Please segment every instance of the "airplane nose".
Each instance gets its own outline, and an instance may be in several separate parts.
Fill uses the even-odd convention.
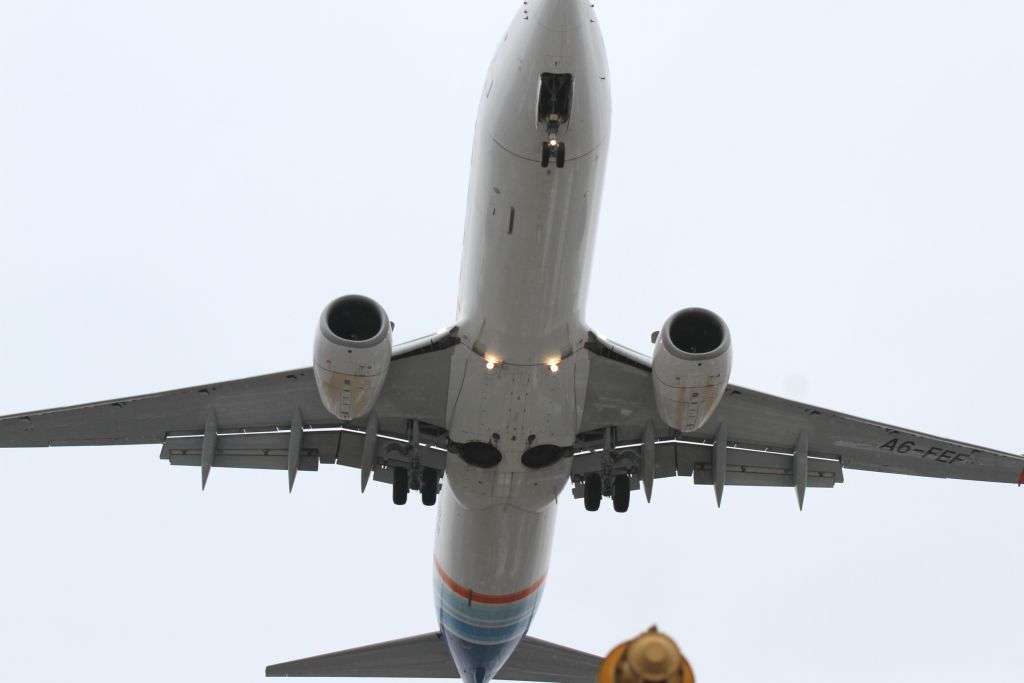
[[[592,16],[591,0],[529,0],[524,7],[530,20],[534,20],[549,30],[560,31],[568,31],[577,29],[588,23]]]

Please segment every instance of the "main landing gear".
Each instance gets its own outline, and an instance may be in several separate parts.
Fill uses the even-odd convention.
[[[429,468],[423,468],[417,477],[411,475],[410,470],[406,467],[395,465],[392,469],[392,497],[394,505],[406,505],[410,490],[416,489],[420,491],[422,501],[425,506],[432,506],[436,504],[439,487],[440,474],[437,470]]]
[[[586,476],[584,484],[584,494],[585,510],[593,512],[599,510],[603,493],[603,482],[600,474],[596,473],[592,473]]]
[[[629,508],[632,483],[630,475],[626,474],[618,474],[610,479],[609,493],[613,503],[613,509],[619,513],[625,513]],[[605,480],[600,473],[590,473],[583,481],[585,510],[593,512],[599,510],[602,499],[606,492]]]
[[[615,477],[613,481],[613,490],[612,497],[614,510],[619,513],[624,513],[628,511],[630,500],[630,479],[628,475],[624,474],[620,474]]]
[[[426,506],[432,506],[436,503],[438,491],[439,476],[437,470],[427,469],[423,471],[420,489],[423,504]]]
[[[404,505],[406,504],[410,487],[408,470],[397,466],[393,471],[393,481],[392,496],[394,505]]]

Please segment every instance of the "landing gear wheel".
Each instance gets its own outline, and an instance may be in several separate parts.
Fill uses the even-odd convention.
[[[420,490],[423,504],[426,506],[432,506],[436,503],[438,490],[438,471],[433,469],[423,469],[422,478]]]
[[[602,488],[602,480],[600,474],[593,473],[586,476],[584,483],[584,496],[585,510],[593,512],[599,510],[603,493]]]
[[[397,505],[405,505],[407,501],[409,490],[409,473],[407,469],[400,467],[395,467],[393,471],[393,489],[392,491],[393,503]]]
[[[624,513],[628,510],[630,501],[630,480],[628,475],[620,474],[615,477],[613,485],[613,506],[615,511],[619,513]]]
[[[566,148],[565,143],[559,143],[556,156],[556,168],[564,168],[566,159]]]

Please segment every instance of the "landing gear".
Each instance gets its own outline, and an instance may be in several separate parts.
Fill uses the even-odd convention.
[[[394,505],[405,505],[407,501],[409,490],[409,471],[403,467],[395,467],[393,470],[393,483],[392,496]]]
[[[435,505],[437,499],[438,487],[438,471],[428,468],[423,470],[421,479],[420,490],[423,504],[428,507]]]
[[[584,483],[584,494],[585,510],[593,512],[599,510],[603,493],[603,482],[600,474],[596,473],[592,473],[586,476]]]
[[[542,143],[541,162],[542,168],[548,168],[551,158],[554,156],[557,168],[563,168],[566,160],[566,146],[564,142],[549,141]]]
[[[629,476],[625,474],[621,474],[614,477],[613,488],[613,506],[615,511],[619,513],[624,513],[628,510],[630,501],[630,493],[631,493]]]

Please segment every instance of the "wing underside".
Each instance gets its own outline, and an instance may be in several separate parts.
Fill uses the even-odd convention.
[[[238,380],[0,418],[0,444],[1,448],[100,445],[162,444],[161,457],[173,465],[202,466],[204,484],[211,468],[234,467],[289,470],[291,484],[296,472],[317,470],[321,464],[335,464],[361,468],[365,477],[390,483],[394,466],[411,464],[442,471],[445,463],[444,428],[451,349],[455,342],[449,335],[437,335],[397,347],[373,418],[343,425],[323,408],[311,367]]]
[[[795,487],[801,497],[807,487],[830,487],[842,482],[844,468],[916,476],[1008,483],[1024,483],[1024,457],[866,420],[730,384],[713,416],[698,432],[684,434],[671,430],[658,419],[648,358],[593,335],[587,347],[592,353],[583,433],[573,470],[576,496],[583,496],[582,480],[589,472],[631,473],[634,489],[645,479],[673,476],[693,476],[694,483],[717,486],[738,485]]]
[[[441,334],[397,347],[376,411],[375,423],[364,421],[343,425],[323,408],[310,368],[147,395],[0,418],[0,447],[30,447],[162,443],[161,457],[173,465],[202,466],[205,479],[212,467],[238,467],[288,470],[290,482],[298,471],[315,470],[324,463],[361,468],[363,477],[390,483],[394,467],[416,464],[443,472],[447,445],[445,426],[451,353],[457,339]],[[590,473],[629,474],[632,488],[649,487],[655,478],[686,475],[701,485],[782,486],[797,488],[800,499],[807,488],[828,488],[843,481],[843,469],[1006,483],[1024,483],[1024,457],[890,426],[731,385],[711,419],[697,432],[681,434],[665,426],[657,416],[648,358],[593,335],[585,348],[591,359],[585,406],[572,472],[575,495],[582,495],[584,478]]]

